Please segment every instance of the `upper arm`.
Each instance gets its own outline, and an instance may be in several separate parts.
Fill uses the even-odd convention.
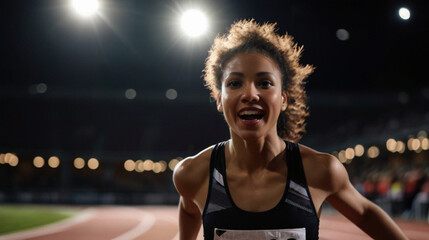
[[[173,181],[176,188],[179,194],[183,197],[187,199],[193,199],[200,188],[199,184],[202,177],[200,173],[197,172],[198,167],[194,165],[196,165],[196,161],[194,157],[188,157],[180,162],[176,167],[173,173]]]
[[[193,183],[189,177],[192,170],[192,165],[193,157],[188,157],[183,160],[177,164],[173,172],[173,182],[179,194],[187,199],[192,199],[195,191],[195,188]]]
[[[353,222],[356,223],[360,221],[364,212],[368,205],[368,200],[361,196],[349,181],[349,177],[343,164],[335,157],[329,154],[319,152],[301,145],[301,153],[308,183],[311,188],[315,189],[314,192],[313,201],[315,201],[316,206],[321,206],[322,202],[326,200],[330,204],[345,216]]]
[[[176,188],[182,199],[183,199],[184,207],[191,206],[193,202],[201,209],[204,205],[208,187],[209,169],[211,151],[210,147],[195,156],[189,157],[183,160],[178,164],[174,170],[173,175],[173,181]]]
[[[358,192],[350,182],[349,177],[345,168],[342,163],[332,156],[329,165],[329,174],[331,183],[331,187],[330,192],[326,200],[330,204],[341,213],[349,219],[356,224],[359,224],[363,218],[366,210],[372,204]]]

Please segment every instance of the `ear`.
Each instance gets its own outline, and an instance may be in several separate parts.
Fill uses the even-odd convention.
[[[223,108],[221,99],[221,95],[219,92],[216,98],[217,110],[222,113],[223,113]]]
[[[282,102],[281,111],[285,111],[287,107],[287,96],[286,91],[283,91],[282,94]]]

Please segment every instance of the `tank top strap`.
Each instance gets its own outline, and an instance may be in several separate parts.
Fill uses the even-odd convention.
[[[216,144],[212,151],[210,162],[210,173],[209,186],[207,198],[205,207],[203,213],[203,217],[208,214],[231,208],[232,204],[229,199],[227,194],[225,185],[226,181],[225,176],[226,171],[225,168],[225,146],[227,141]]]
[[[307,185],[303,166],[300,152],[298,143],[292,143],[294,142],[285,141],[286,143],[286,158],[288,169],[288,174],[291,180],[303,185]]]
[[[225,166],[225,147],[228,141],[224,141],[216,144],[212,152],[211,159],[211,168],[210,170],[212,174],[214,170],[216,172],[218,172],[224,176],[226,171]],[[218,179],[217,179],[218,181],[220,180]]]
[[[306,180],[305,173],[300,152],[298,144],[292,142],[286,141],[287,147],[286,159],[288,168],[288,185],[287,194],[285,202],[308,212],[312,214],[317,215],[316,211],[309,189],[308,185]]]

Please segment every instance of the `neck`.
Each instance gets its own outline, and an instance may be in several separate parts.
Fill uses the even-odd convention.
[[[261,139],[253,140],[245,140],[237,136],[231,135],[231,140],[227,148],[227,153],[229,160],[230,158],[229,164],[232,164],[243,170],[244,170],[250,173],[251,172],[263,169],[268,168],[272,162],[282,156],[285,149],[285,145],[284,141],[276,135],[271,137],[266,137]]]

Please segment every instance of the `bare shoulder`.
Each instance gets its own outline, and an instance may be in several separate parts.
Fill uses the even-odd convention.
[[[326,191],[328,194],[336,192],[346,184],[348,180],[348,175],[346,170],[341,162],[334,156],[330,154],[317,151],[306,146],[300,144],[300,150],[303,164],[305,171],[306,177],[309,185],[316,188]]]
[[[196,195],[201,189],[207,181],[209,177],[210,161],[211,154],[214,146],[205,149],[196,155],[188,157],[180,162],[175,168],[173,174],[173,181],[178,192],[182,196],[190,199],[194,199]]]

